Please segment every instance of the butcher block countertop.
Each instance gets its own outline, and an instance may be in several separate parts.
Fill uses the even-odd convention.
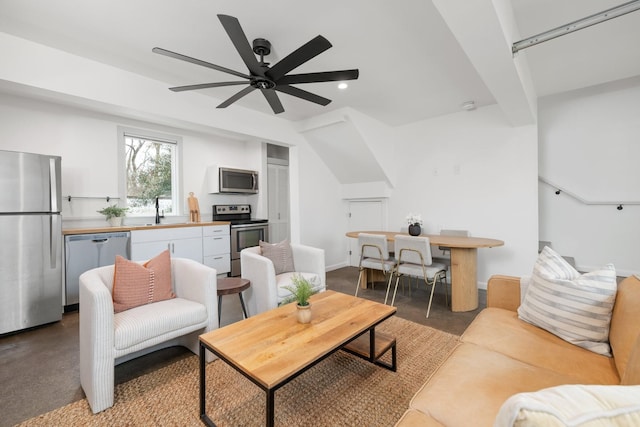
[[[213,221],[209,222],[189,223],[162,224],[156,225],[126,225],[115,227],[110,226],[100,227],[75,228],[63,229],[63,235],[88,234],[96,233],[115,232],[137,230],[148,230],[170,228],[197,227],[210,226],[230,225],[230,222],[224,221]]]

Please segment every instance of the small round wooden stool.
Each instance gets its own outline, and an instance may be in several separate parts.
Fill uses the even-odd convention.
[[[228,277],[224,278],[218,278],[217,281],[218,309],[218,316],[219,324],[220,326],[221,314],[221,303],[223,295],[238,294],[241,304],[243,312],[245,318],[249,318],[247,312],[243,299],[242,292],[250,287],[250,281],[246,279],[238,277]]]

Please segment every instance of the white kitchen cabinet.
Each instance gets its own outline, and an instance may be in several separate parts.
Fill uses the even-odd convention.
[[[203,231],[203,240],[202,245],[203,263],[208,266],[216,269],[218,274],[225,274],[230,272],[230,229],[229,225],[222,225],[218,226],[206,226],[202,227]]]
[[[154,257],[168,248],[172,257],[187,258],[203,263],[203,246],[202,227],[178,227],[176,228],[137,230],[131,230],[131,258],[135,261],[140,261],[149,259]]]

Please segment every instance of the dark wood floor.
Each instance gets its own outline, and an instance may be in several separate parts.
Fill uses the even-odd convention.
[[[84,394],[80,386],[79,375],[78,312],[66,313],[60,322],[0,338],[0,420],[0,427],[9,426],[83,398]],[[429,320],[425,316],[429,293],[422,281],[417,285],[414,281],[410,296],[407,286],[396,298],[397,316],[455,334],[460,335],[485,304],[485,293],[480,290],[480,309],[465,313],[452,313],[445,303],[444,289],[436,288]],[[191,354],[188,350],[181,347],[173,347],[118,365],[115,369],[115,384],[124,382],[172,363]],[[327,273],[327,287],[337,291],[354,294],[358,275],[357,269],[348,267]],[[243,318],[238,298],[228,296],[222,299],[222,326]],[[358,296],[380,302],[384,301],[386,284],[378,282],[374,289],[361,290]]]

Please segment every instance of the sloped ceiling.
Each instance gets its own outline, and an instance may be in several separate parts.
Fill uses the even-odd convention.
[[[170,86],[230,80],[227,74],[153,54],[151,48],[158,46],[243,72],[245,67],[215,15],[222,13],[238,17],[250,41],[259,36],[270,40],[274,48],[267,60],[273,64],[320,33],[332,42],[333,47],[295,70],[302,73],[359,67],[361,77],[341,92],[334,83],[308,84],[303,88],[333,100],[326,108],[285,95],[281,98],[287,112],[276,116],[286,121],[299,122],[348,107],[391,127],[459,111],[462,103],[473,99],[478,107],[497,103],[514,125],[534,122],[537,97],[640,75],[640,55],[635,54],[640,36],[640,12],[636,12],[530,48],[513,58],[509,52],[513,42],[618,5],[622,0],[444,0],[391,2],[387,0],[326,0],[321,2],[279,1],[191,0],[160,2],[156,0],[97,0],[84,3],[76,0],[0,0],[0,32],[9,34],[161,82],[158,90],[167,91]],[[357,126],[358,121],[306,135],[343,183],[384,177],[387,182],[394,181],[376,153],[380,150]],[[257,93],[244,98],[223,112],[214,107],[237,91],[237,87],[202,90],[198,94],[210,108],[206,114],[223,116],[248,109],[263,115],[274,116],[265,100]],[[348,175],[345,161],[362,163],[360,178]],[[51,64],[31,58],[39,72],[45,72]],[[175,99],[184,100],[181,93],[169,94]],[[11,63],[13,58],[3,55],[3,63]],[[3,81],[0,89],[12,83]],[[19,83],[12,90],[21,92]]]

